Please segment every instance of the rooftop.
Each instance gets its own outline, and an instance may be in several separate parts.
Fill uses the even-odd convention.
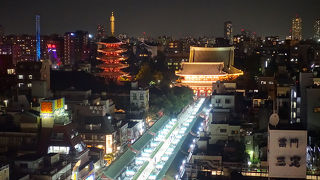
[[[227,75],[227,73],[223,71],[224,63],[222,62],[214,63],[182,63],[182,67],[180,72],[177,74],[184,75]]]
[[[39,159],[43,157],[44,156],[42,156],[38,154],[24,154],[26,155],[19,156],[15,159],[18,161],[34,161]]]
[[[113,36],[110,36],[106,38],[101,40],[102,43],[121,43],[121,41],[117,38]]]

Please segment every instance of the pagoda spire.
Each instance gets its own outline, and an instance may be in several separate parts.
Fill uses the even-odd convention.
[[[110,17],[111,31],[111,36],[114,36],[115,26],[114,21],[115,23],[115,19],[113,11],[112,14]]]

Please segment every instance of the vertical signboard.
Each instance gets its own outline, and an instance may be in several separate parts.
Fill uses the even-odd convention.
[[[269,168],[269,177],[276,178],[306,178],[306,157],[307,135],[307,130],[269,130],[269,140],[268,144],[269,148],[268,158]]]

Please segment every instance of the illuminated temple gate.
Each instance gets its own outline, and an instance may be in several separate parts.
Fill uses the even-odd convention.
[[[189,62],[182,63],[180,71],[176,72],[176,75],[180,77],[178,81],[178,85],[188,86],[193,89],[195,96],[210,96],[212,92],[212,84],[217,81],[226,81],[236,79],[238,76],[243,75],[243,72],[233,67],[234,59],[234,47],[217,47],[213,48],[201,47],[190,47],[190,53]]]

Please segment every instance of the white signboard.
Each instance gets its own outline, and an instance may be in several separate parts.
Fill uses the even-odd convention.
[[[268,155],[269,171],[269,177],[280,178],[306,178],[306,157],[307,135],[307,130],[269,130],[269,140],[268,145],[269,151]]]

